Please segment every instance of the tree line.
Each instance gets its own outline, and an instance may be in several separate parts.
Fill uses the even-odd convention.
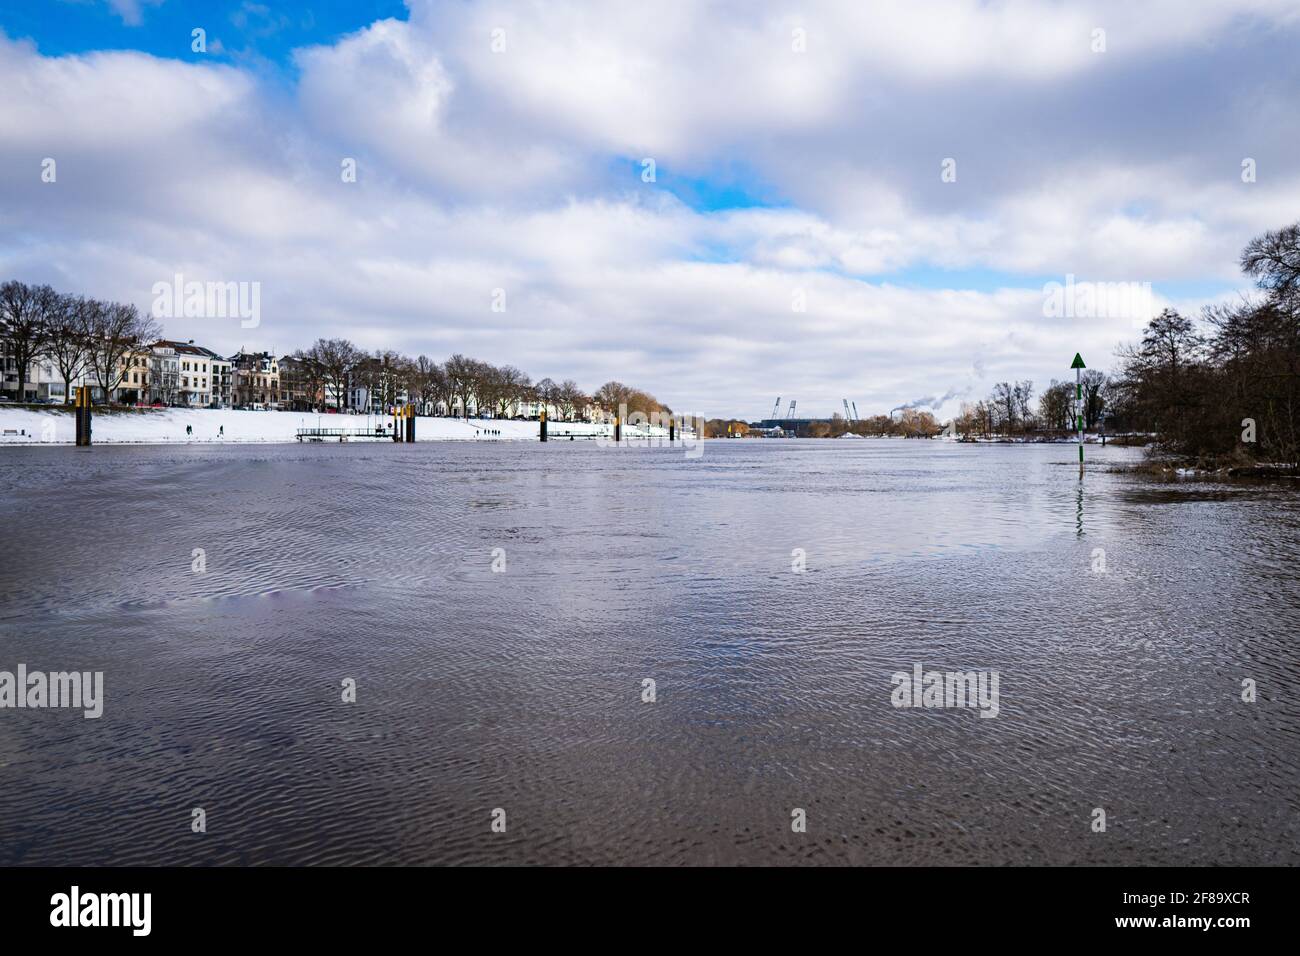
[[[1072,381],[1053,380],[1035,401],[1032,380],[997,382],[988,396],[973,403],[962,402],[959,414],[953,418],[952,427],[958,437],[1057,437],[1075,430],[1077,417],[1081,416],[1086,430],[1093,431],[1105,427],[1111,432],[1124,430],[1129,426],[1112,406],[1113,383],[1106,373],[1096,369],[1084,369],[1080,377],[1080,388]],[[1082,391],[1082,403],[1076,399],[1076,391]]]
[[[1140,342],[1120,349],[1121,366],[1114,384],[1114,402],[1121,413],[1137,427],[1154,433],[1157,451],[1210,465],[1229,460],[1262,461],[1300,468],[1300,222],[1253,238],[1240,253],[1240,268],[1255,282],[1256,290],[1235,302],[1209,305],[1195,319],[1168,308],[1148,324]]]
[[[671,410],[647,392],[610,380],[588,395],[571,378],[558,382],[548,377],[536,382],[512,365],[498,366],[457,353],[441,364],[423,355],[412,358],[391,350],[368,353],[344,338],[318,339],[310,348],[293,353],[293,369],[282,369],[282,384],[299,386],[311,408],[344,407],[352,387],[364,386],[373,406],[393,407],[404,394],[409,402],[460,409],[462,413],[506,415],[516,403],[544,402],[568,420],[581,414],[590,404],[613,416],[623,407],[629,412],[671,414]],[[163,333],[158,322],[135,306],[58,293],[48,285],[31,285],[14,280],[0,284],[0,361],[10,358],[17,367],[17,400],[26,399],[30,366],[39,359],[49,359],[63,380],[65,401],[72,401],[71,384],[86,378],[100,390],[100,400],[107,402],[115,390],[122,386],[131,367],[123,360],[159,341]]]
[[[1032,382],[1002,382],[983,400],[963,407],[953,426],[962,435],[999,435],[1070,431],[1077,413],[1090,431],[1104,424],[1108,432],[1138,432],[1151,440],[1154,452],[1213,467],[1228,461],[1266,462],[1300,470],[1300,222],[1252,238],[1238,260],[1243,273],[1255,282],[1255,290],[1236,301],[1208,305],[1195,317],[1167,308],[1149,321],[1139,341],[1119,346],[1117,367],[1111,376],[1092,368],[1082,373],[1082,402],[1076,407],[1075,383],[1053,381],[1032,407]]]
[[[412,358],[391,350],[367,353],[346,339],[321,339],[307,349],[293,353],[300,389],[314,398],[313,405],[337,407],[351,384],[366,388],[372,404],[392,407],[403,393],[409,402],[432,408],[439,405],[466,416],[487,413],[504,418],[512,407],[524,403],[545,403],[566,420],[579,416],[590,404],[613,416],[625,407],[628,412],[671,414],[671,410],[651,394],[610,380],[588,395],[570,378],[557,383],[548,376],[534,382],[528,374],[511,365],[499,366],[458,353],[440,363],[424,355]]]
[[[34,361],[47,357],[58,370],[65,386],[65,401],[71,401],[70,385],[85,376],[107,395],[121,385],[128,371],[123,360],[130,353],[162,336],[158,323],[132,305],[58,293],[48,285],[31,285],[16,281],[0,283],[0,358],[11,358],[17,366],[17,398],[25,399],[28,370]]]
[[[928,438],[939,434],[942,428],[930,411],[915,409],[904,409],[899,416],[879,415],[849,421],[837,412],[828,420],[816,420],[798,426],[798,437],[837,438],[847,434],[854,434],[866,437],[885,437]],[[704,422],[705,438],[725,438],[731,436],[750,437],[754,430],[748,423],[735,419],[716,418]]]

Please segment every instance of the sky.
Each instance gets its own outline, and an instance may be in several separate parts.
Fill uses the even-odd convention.
[[[812,2],[446,2],[254,3],[243,0],[0,0],[0,275],[153,310],[160,281],[257,283],[258,324],[215,315],[162,319],[165,334],[227,352],[267,349],[283,354],[327,336],[441,360],[455,351],[591,388],[617,378],[688,414],[766,418],[777,396],[806,415],[831,415],[846,398],[865,416],[907,405],[932,408],[942,420],[1001,381],[1068,379],[1074,354],[1105,370],[1153,311],[1168,305],[1189,312],[1250,290],[1236,263],[1250,237],[1300,219],[1300,4],[1271,0]],[[1131,282],[1151,293],[1122,310],[1050,309],[1049,289]]]

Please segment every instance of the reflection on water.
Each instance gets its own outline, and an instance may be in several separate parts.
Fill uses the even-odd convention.
[[[0,460],[5,546],[0,551],[0,666],[105,671],[105,717],[91,722],[65,711],[0,710],[0,863],[765,863],[1296,863],[1300,777],[1298,529],[1298,498],[1269,488],[1161,485],[1104,470],[1135,452],[1100,448],[1081,484],[1069,446],[965,446],[935,442],[718,442],[696,461],[668,451],[557,444],[185,448],[7,449]],[[1001,674],[1000,716],[890,707],[890,674],[914,666],[995,670]],[[808,834],[790,832],[791,808],[808,810]],[[1092,808],[1107,809],[1109,833],[1090,833]],[[190,833],[192,808],[207,810],[208,834]],[[491,834],[489,812],[506,808],[508,832]],[[1244,677],[1258,681],[1259,702],[1240,702]],[[357,703],[341,703],[342,679],[357,680]],[[791,573],[794,548],[807,552],[807,574]],[[642,679],[656,680],[656,702],[642,703]],[[205,549],[206,572],[191,573],[193,549]],[[1106,573],[1093,573],[1092,549],[1105,549]]]

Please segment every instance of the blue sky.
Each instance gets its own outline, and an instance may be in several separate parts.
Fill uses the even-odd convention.
[[[442,356],[457,351],[594,388],[611,377],[640,385],[681,410],[757,416],[779,394],[827,414],[846,396],[872,411],[949,393],[942,415],[1005,378],[1062,379],[1076,350],[1103,369],[1142,326],[1133,316],[1049,316],[1045,288],[1065,281],[1150,283],[1155,303],[1190,311],[1247,289],[1235,262],[1245,241],[1300,216],[1300,136],[1293,118],[1300,91],[1297,7],[1282,0],[1206,0],[1199,2],[933,0],[926,16],[907,3],[593,5],[575,0],[413,0],[401,3],[189,3],[172,0],[56,0],[0,6],[0,85],[24,94],[0,99],[0,273],[151,308],[153,285],[174,276],[261,284],[264,318],[256,328],[201,318],[167,320],[167,335],[200,340],[219,350],[303,347],[319,335],[345,335],[363,346]],[[192,28],[207,30],[208,52],[190,51]],[[642,159],[655,160],[655,181],[642,181]]]
[[[52,56],[101,50],[138,50],[159,57],[191,59],[191,31],[198,26],[206,30],[208,43],[222,47],[211,55],[218,59],[262,58],[291,69],[291,52],[297,46],[330,43],[381,18],[407,18],[407,8],[400,0],[355,0],[301,4],[255,3],[244,0],[215,0],[199,3],[190,2],[135,0],[110,3],[99,0],[44,0],[25,2],[9,0],[0,6],[0,22],[11,38],[27,37],[35,40],[43,54]]]

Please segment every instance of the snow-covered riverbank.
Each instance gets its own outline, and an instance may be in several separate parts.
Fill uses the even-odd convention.
[[[295,442],[299,428],[369,430],[391,426],[392,418],[375,416],[256,411],[169,408],[136,410],[95,414],[92,425],[94,443],[117,444],[263,443]],[[0,406],[0,444],[72,444],[75,440],[74,416],[63,411]],[[416,421],[417,440],[538,441],[539,422],[420,417]],[[550,440],[591,439],[612,436],[612,425],[600,423],[550,422],[547,430]],[[667,438],[666,428],[646,426],[630,426],[624,429],[623,438]]]

